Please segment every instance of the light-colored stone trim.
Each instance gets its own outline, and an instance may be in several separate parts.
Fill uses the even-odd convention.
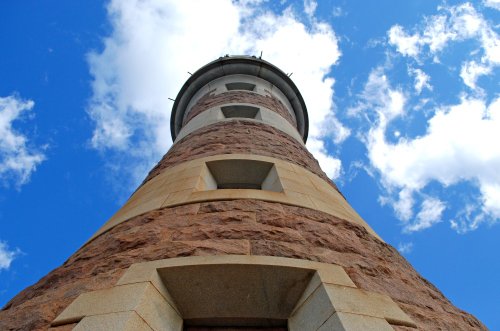
[[[182,319],[178,313],[159,291],[149,280],[145,282],[121,285],[107,289],[84,293],[76,299],[53,321],[52,326],[73,323],[82,320],[83,324],[95,325],[100,323],[95,321],[85,321],[86,317],[91,317],[101,319],[108,325],[108,319],[115,320],[123,320],[124,316],[116,316],[120,313],[136,313],[153,330],[178,330],[182,325]],[[168,325],[171,327],[166,329],[164,325]],[[86,327],[81,330],[91,330]],[[127,319],[132,317],[128,314]],[[77,326],[75,329],[82,328]]]
[[[226,119],[222,113],[221,107],[233,105],[246,105],[260,108],[258,118],[254,119],[245,118],[245,120],[260,122],[267,124],[287,134],[296,140],[302,145],[304,145],[302,138],[295,127],[280,115],[275,112],[263,107],[245,103],[228,103],[226,104],[222,104],[204,111],[193,118],[183,127],[177,136],[174,144],[193,132],[201,128],[218,122],[235,120],[237,118],[230,118]]]
[[[226,320],[254,326],[267,321],[287,321],[289,331],[343,330],[348,331],[368,330],[387,331],[392,330],[391,324],[416,328],[415,324],[389,296],[366,291],[357,288],[341,266],[297,259],[261,256],[223,255],[174,258],[141,263],[131,265],[115,286],[109,289],[83,293],[54,320],[52,326],[78,322],[74,330],[128,330],[135,325],[138,330],[169,330],[182,331],[183,321],[220,324]],[[112,327],[112,325],[129,327]]]
[[[344,313],[359,316],[367,316],[385,321],[386,326],[390,323],[412,327],[414,324],[409,318],[390,297],[380,294],[359,289],[330,283],[321,283],[306,300],[300,300],[295,311],[290,319],[290,323],[297,325],[299,330],[316,330],[335,313]]]
[[[98,331],[154,331],[135,311],[128,311],[126,312],[122,312],[92,315],[84,317],[73,329],[73,331],[83,331],[87,330]]]
[[[269,82],[256,76],[237,74],[235,75],[230,75],[219,78],[210,82],[203,87],[193,96],[188,104],[183,120],[187,117],[193,106],[204,96],[208,93],[211,93],[217,95],[228,91],[225,84],[235,82],[242,82],[254,84],[256,85],[254,91],[248,91],[246,92],[259,94],[263,96],[272,96],[281,101],[292,117],[295,119],[295,114],[293,113],[291,104],[281,90]]]
[[[393,327],[384,319],[375,317],[368,316],[364,316],[359,319],[359,315],[355,314],[336,312],[316,331],[347,331],[351,330],[374,331],[394,331]]]
[[[373,235],[382,240],[375,232],[356,212],[348,203],[342,195],[323,179],[302,167],[279,159],[263,156],[244,154],[224,154],[191,160],[167,169],[147,182],[134,193],[121,209],[114,214],[89,240],[94,238],[115,226],[133,217],[156,209],[192,203],[221,200],[254,199],[272,202],[276,202],[318,210],[362,226]],[[258,160],[274,163],[283,192],[276,192],[264,190],[244,189],[213,189],[213,182],[205,162],[218,160],[236,159]]]

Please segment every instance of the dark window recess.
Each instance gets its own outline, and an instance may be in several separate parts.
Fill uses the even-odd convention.
[[[251,106],[243,105],[231,105],[229,106],[225,106],[221,107],[222,112],[225,118],[246,118],[255,119],[259,116],[257,116],[259,113],[259,109],[260,108]]]
[[[249,189],[266,190],[278,192],[282,192],[283,190],[276,168],[273,163],[261,161],[233,159],[234,160],[224,160],[210,161],[206,163],[211,177],[207,182],[210,182],[207,189]]]
[[[254,84],[242,82],[232,82],[234,83],[229,83],[225,84],[228,91],[237,90],[241,90],[254,91],[256,85]]]
[[[258,330],[267,331],[288,331],[287,327],[198,327],[194,326],[192,327],[188,326],[184,326],[184,331],[260,331]]]

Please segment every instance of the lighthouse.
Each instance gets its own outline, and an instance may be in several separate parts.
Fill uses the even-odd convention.
[[[439,290],[417,273],[405,259],[379,236],[351,206],[335,184],[328,178],[306,146],[308,131],[308,114],[305,101],[290,76],[264,59],[248,56],[225,56],[207,64],[192,74],[182,87],[174,102],[170,125],[173,145],[122,207],[75,253],[62,265],[12,299],[0,313],[0,330],[164,330],[181,331],[226,330],[310,331],[343,330],[347,331],[434,330],[485,330],[484,326],[475,318],[452,305]]]

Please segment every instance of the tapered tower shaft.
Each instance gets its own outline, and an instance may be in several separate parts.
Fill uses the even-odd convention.
[[[304,100],[290,77],[268,62],[254,57],[226,56],[208,64],[193,74],[183,86],[174,103],[171,119],[173,145],[130,198],[81,248],[62,265],[12,299],[0,313],[0,329],[103,330],[272,330],[481,330],[486,329],[477,319],[453,306],[434,286],[420,276],[394,248],[384,242],[354,210],[305,147],[308,131],[308,115]]]

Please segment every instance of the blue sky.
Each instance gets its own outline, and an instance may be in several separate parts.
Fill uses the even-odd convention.
[[[500,261],[498,254],[500,229],[500,97],[499,93],[500,39],[500,1],[492,0],[470,2],[409,0],[350,1],[155,1],[151,0],[77,1],[35,1],[7,2],[0,4],[0,216],[0,304],[6,303],[11,297],[65,261],[119,208],[171,144],[169,126],[171,102],[190,72],[224,54],[259,54],[289,73],[302,92],[308,107],[311,127],[308,146],[357,211],[389,243],[398,249],[424,277],[437,286],[454,304],[478,317],[492,330],[499,329]]]

